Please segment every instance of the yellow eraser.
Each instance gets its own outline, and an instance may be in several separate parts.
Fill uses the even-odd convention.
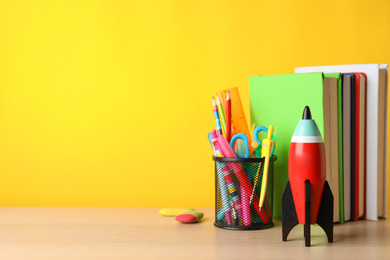
[[[160,210],[159,213],[164,216],[176,216],[181,213],[187,211],[193,211],[196,209],[188,208],[164,208]]]

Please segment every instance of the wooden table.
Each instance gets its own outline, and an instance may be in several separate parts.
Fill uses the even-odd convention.
[[[194,224],[183,224],[175,221],[173,217],[164,217],[159,215],[158,208],[15,208],[0,208],[0,259],[12,260],[17,259],[59,260],[64,259],[207,259],[339,259],[390,259],[390,221],[382,220],[378,222],[362,220],[334,226],[334,242],[329,244],[323,231],[317,226],[312,226],[312,247],[305,247],[302,224],[296,227],[290,233],[288,242],[282,242],[281,220],[274,220],[275,227],[266,230],[252,231],[235,231],[220,229],[213,226],[214,220],[214,208],[197,208],[205,213],[205,217],[201,222]]]

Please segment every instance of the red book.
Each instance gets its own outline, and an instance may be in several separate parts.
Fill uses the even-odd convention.
[[[363,151],[361,151],[360,158],[360,165],[363,167],[361,177],[363,174],[363,179],[360,180],[360,190],[361,194],[360,195],[362,198],[363,202],[359,202],[361,207],[363,204],[363,209],[360,208],[360,212],[364,212],[363,213],[362,217],[365,218],[366,212],[366,150],[367,152],[366,145],[366,137],[367,137],[366,133],[367,133],[366,129],[367,115],[366,108],[367,100],[367,77],[365,73],[358,73],[363,76],[365,81],[363,85],[364,89],[362,88],[362,84],[360,84],[361,88],[360,89],[360,95],[361,99],[360,100],[364,103],[362,104],[361,105],[361,110],[365,114],[360,117],[363,121],[363,126],[361,126],[362,132],[360,133],[361,137],[360,140],[363,141]],[[363,90],[364,92],[361,91]],[[362,184],[363,181],[363,186]]]
[[[354,178],[354,193],[353,195],[354,211],[352,212],[353,216],[353,220],[359,220],[359,193],[365,191],[360,191],[359,187],[360,183],[359,177],[360,169],[360,159],[359,155],[360,147],[360,96],[360,77],[359,73],[352,72],[355,76],[355,109],[354,107],[355,113],[355,123],[353,127],[355,132],[355,150],[353,156],[355,169],[353,174]]]

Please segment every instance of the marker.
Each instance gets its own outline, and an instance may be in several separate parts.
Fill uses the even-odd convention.
[[[224,157],[224,156],[221,150],[217,141],[217,138],[216,131],[214,128],[211,133],[208,135],[210,135],[210,139],[213,147],[214,153],[215,156],[218,157]]]

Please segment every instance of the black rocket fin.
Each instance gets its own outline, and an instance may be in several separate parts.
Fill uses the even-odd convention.
[[[334,203],[334,198],[331,190],[329,185],[327,181],[325,181],[321,202],[317,219],[317,224],[322,227],[322,228],[325,232],[328,238],[328,242],[333,242],[333,225]]]
[[[311,245],[311,185],[310,180],[306,180],[305,183],[305,215],[304,232],[305,242],[305,246],[308,247]]]
[[[289,180],[286,185],[285,189],[282,195],[282,237],[283,241],[287,241],[287,239],[288,235],[293,228],[298,224],[299,224],[296,211],[291,188]]]

